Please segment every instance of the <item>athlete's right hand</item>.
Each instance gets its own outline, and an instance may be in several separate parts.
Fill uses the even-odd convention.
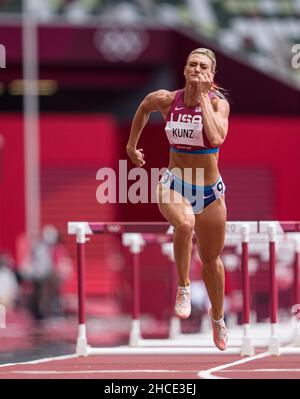
[[[138,149],[134,148],[126,147],[126,150],[129,157],[134,164],[139,167],[142,167],[145,163],[143,149]]]

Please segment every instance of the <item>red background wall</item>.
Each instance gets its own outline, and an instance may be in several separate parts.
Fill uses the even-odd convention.
[[[5,141],[4,148],[2,149],[0,169],[0,248],[14,252],[15,248],[15,239],[20,232],[24,231],[25,225],[24,210],[25,212],[24,199],[24,166],[22,120],[21,114],[2,115],[1,116],[1,128],[0,132]]]
[[[247,167],[248,175],[245,180],[249,179],[249,173],[256,174],[260,169],[269,168],[274,178],[272,193],[274,200],[272,215],[277,220],[300,220],[300,210],[297,199],[300,194],[300,164],[299,160],[300,130],[300,118],[241,116],[231,116],[230,121],[230,128],[228,136],[220,154],[220,171],[230,168],[243,176],[243,168]],[[64,115],[48,114],[41,116],[41,161],[42,169],[56,167],[59,174],[59,167],[78,167],[82,169],[89,167],[94,172],[103,166],[117,167],[119,159],[127,159],[125,149],[130,126],[126,125],[118,126],[112,117],[103,115]],[[0,180],[0,243],[0,247],[15,251],[15,240],[18,234],[24,231],[24,199],[22,117],[17,114],[1,114],[1,132],[5,139],[5,147],[2,154]],[[139,143],[146,155],[146,168],[167,166],[168,154],[168,145],[162,125],[147,125]],[[110,212],[110,217],[126,220],[138,220],[145,221],[162,219],[155,204],[125,204],[119,206],[118,212]],[[260,195],[255,186],[250,185],[249,190],[256,198]],[[236,198],[229,201],[228,195],[228,206],[230,211],[230,203],[239,201],[237,188]],[[96,202],[95,194],[98,184],[95,176],[95,191],[92,200]],[[228,187],[228,194],[234,190]],[[229,220],[233,213],[229,212]],[[257,219],[261,216],[258,212]]]
[[[233,116],[230,121],[230,132],[222,150],[220,160],[220,167],[232,164],[237,167],[247,165],[251,167],[257,166],[262,168],[266,166],[272,169],[275,179],[275,188],[274,195],[275,211],[274,218],[280,220],[300,220],[300,210],[297,199],[300,193],[300,160],[299,156],[300,136],[300,118],[268,117],[263,116],[259,117],[249,117]]]
[[[88,205],[80,201],[84,190],[88,190],[96,207],[95,217],[99,211],[99,218],[113,218],[117,208],[105,208],[105,212],[96,206],[96,173],[100,167],[107,166],[114,168],[118,161],[118,127],[114,118],[108,115],[80,115],[43,114],[40,119],[40,137],[41,185],[42,197],[45,201],[49,198],[53,198],[53,208],[64,205],[65,221],[52,219],[57,213],[57,209],[52,213],[42,214],[42,222],[64,225],[63,233],[66,232],[67,221],[71,218],[82,217],[79,213]],[[0,248],[8,250],[15,254],[15,241],[18,235],[24,232],[25,227],[24,202],[24,165],[23,142],[23,122],[21,114],[2,114],[1,121],[1,133],[5,140],[0,167]],[[63,191],[73,194],[68,203],[62,203]],[[79,188],[77,193],[72,192],[72,183]],[[82,188],[84,178],[88,181],[88,187]],[[42,203],[41,208],[45,211]],[[85,172],[84,177],[80,175]],[[56,188],[57,194],[53,192]]]

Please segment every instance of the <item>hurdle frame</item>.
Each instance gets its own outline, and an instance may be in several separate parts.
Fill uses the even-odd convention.
[[[221,352],[214,347],[200,347],[199,345],[191,347],[180,347],[180,341],[168,339],[145,339],[141,338],[140,311],[140,281],[139,277],[140,265],[139,257],[143,247],[148,242],[153,242],[157,236],[165,236],[165,243],[172,241],[172,227],[166,222],[68,222],[68,234],[76,235],[78,280],[78,334],[76,346],[76,352],[78,356],[99,355],[130,355],[145,354],[153,355],[157,354],[174,355],[183,354],[187,355],[208,354],[236,354],[242,356],[252,356],[256,352],[251,340],[249,315],[250,311],[248,261],[248,249],[250,236],[260,237],[262,242],[269,242],[270,269],[269,280],[271,287],[270,313],[271,325],[271,331],[268,351],[269,355],[292,354],[300,354],[299,341],[299,328],[294,331],[295,338],[290,346],[280,347],[277,332],[277,311],[276,260],[276,241],[279,236],[287,232],[300,233],[300,222],[256,221],[228,221],[226,225],[226,237],[230,236],[233,241],[239,240],[242,244],[242,255],[241,260],[243,295],[243,334],[241,347],[230,347]],[[129,336],[129,345],[109,348],[103,348],[91,347],[87,341],[85,305],[85,245],[93,234],[108,234],[121,234],[123,245],[128,246],[133,258],[133,295],[132,318]],[[296,241],[296,255],[295,269],[299,278],[300,248],[299,236]]]

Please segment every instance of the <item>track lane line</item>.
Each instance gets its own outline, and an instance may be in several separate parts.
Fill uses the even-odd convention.
[[[55,357],[43,358],[30,361],[21,362],[13,363],[0,364],[0,368],[14,366],[18,365],[35,364],[43,363],[51,361],[67,360],[69,359],[76,358],[79,356],[76,354],[71,354],[69,355],[64,355]]]
[[[232,372],[236,373],[251,372],[257,373],[266,372],[271,372],[269,373],[276,372],[285,372],[289,373],[296,372],[296,373],[300,372],[300,369],[294,368],[296,369],[258,369],[240,370],[233,370],[235,371],[229,370],[221,370],[220,372],[224,373],[228,373]]]
[[[213,375],[212,373],[224,370],[224,369],[232,367],[236,365],[244,364],[245,363],[259,359],[269,356],[269,352],[265,352],[260,354],[252,356],[229,363],[224,364],[216,367],[205,370],[202,370],[198,372],[198,377],[202,378],[203,379],[228,379],[228,377],[221,377]]]
[[[35,375],[42,374],[40,375],[62,374],[91,374],[120,373],[158,373],[192,373],[196,374],[198,370],[173,370],[145,369],[141,369],[127,370],[121,369],[103,370],[99,370],[76,370],[72,371],[70,370],[66,371],[48,370],[41,370],[43,371],[37,370],[13,370],[6,372],[0,372],[0,374],[30,374]]]

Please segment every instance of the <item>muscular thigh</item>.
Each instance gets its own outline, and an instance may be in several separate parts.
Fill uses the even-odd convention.
[[[158,198],[158,205],[159,209],[162,214],[171,225],[175,227],[181,223],[186,221],[190,224],[194,224],[195,218],[192,209],[191,205],[188,200],[179,193],[171,189],[165,187],[160,183],[157,190]]]
[[[195,215],[195,231],[199,253],[202,260],[212,260],[217,258],[221,253],[224,246],[226,223],[226,207],[224,199],[220,198],[205,208],[203,212]]]

